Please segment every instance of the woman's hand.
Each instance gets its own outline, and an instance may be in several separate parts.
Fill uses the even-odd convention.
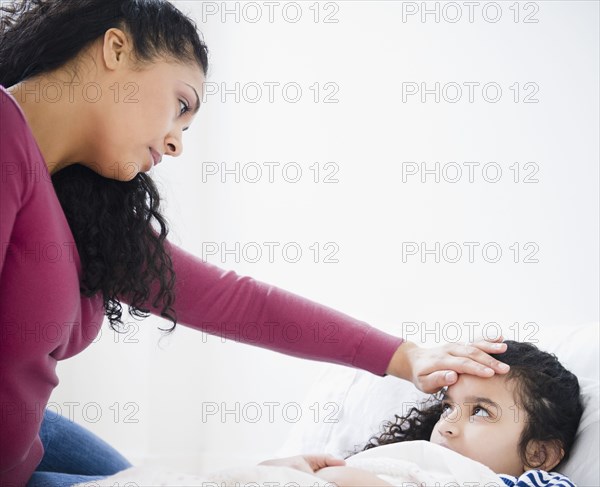
[[[337,466],[345,466],[345,461],[330,455],[321,454],[323,455],[302,455],[278,459],[268,460],[257,465],[277,466],[293,468],[308,473],[314,473],[323,468]]]
[[[483,377],[490,377],[497,373],[503,374],[509,372],[509,366],[491,357],[488,353],[501,353],[506,351],[507,344],[500,343],[504,339],[500,336],[493,340],[481,340],[467,344],[450,344],[429,348],[421,348],[415,343],[406,341],[399,347],[393,356],[386,373],[412,382],[417,388],[426,393],[433,393],[456,382],[460,373],[465,373]]]

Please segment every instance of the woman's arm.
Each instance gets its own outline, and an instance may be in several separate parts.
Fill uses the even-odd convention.
[[[364,470],[351,467],[344,466],[342,467],[327,467],[320,470],[313,475],[335,484],[339,487],[368,487],[391,486],[393,485],[384,481],[374,474]]]
[[[362,369],[380,376],[384,375],[394,354],[403,342],[402,338],[391,335],[336,310],[275,286],[212,264],[166,240],[165,245],[172,259],[176,275],[175,289],[176,299],[173,305],[180,324],[214,335],[306,359],[324,361]],[[152,303],[159,285],[154,281],[149,299],[143,305],[154,314],[159,315],[161,307],[154,307]],[[119,299],[129,305],[128,297],[119,295]]]
[[[428,349],[389,334],[336,310],[275,286],[209,263],[166,240],[165,245],[172,259],[176,275],[176,299],[173,305],[180,323],[207,333],[302,358],[329,362],[362,369],[380,376],[388,374],[411,381],[424,392],[434,392],[457,381],[457,373],[469,373],[485,377],[491,376],[484,371],[484,364],[491,366],[498,373],[508,372],[497,367],[500,363],[484,352],[499,352],[504,350],[493,350],[489,341],[468,345],[450,344]],[[143,305],[154,314],[159,315],[161,307],[155,307],[152,302],[158,290],[158,285],[155,281],[149,298]],[[126,296],[118,296],[122,301],[129,304]],[[450,370],[456,371],[449,377],[444,374]]]

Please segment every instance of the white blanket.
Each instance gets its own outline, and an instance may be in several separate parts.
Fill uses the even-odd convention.
[[[488,467],[478,462],[453,451],[427,441],[408,441],[373,448],[357,454],[347,459],[346,465],[367,470],[395,486],[409,487],[426,486],[435,486],[456,487],[460,486],[481,487],[505,487],[504,482]]]
[[[456,487],[460,486],[479,487],[501,487],[505,485],[492,470],[480,463],[447,449],[426,441],[411,441],[382,446],[359,453],[346,460],[347,466],[366,470],[397,487],[425,487],[433,486]],[[116,485],[120,487],[133,487],[167,486],[188,487],[196,486],[209,487],[234,487],[267,485],[271,487],[297,487],[301,486],[320,487],[332,487],[330,483],[314,475],[283,467],[258,466],[229,468],[204,475],[179,474],[159,468],[141,466],[128,469],[102,480],[87,484],[87,487],[112,487]],[[85,483],[73,487],[85,487]]]

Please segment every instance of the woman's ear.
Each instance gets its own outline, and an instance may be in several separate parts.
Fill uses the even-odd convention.
[[[544,441],[538,440],[532,440],[528,445],[526,454],[527,458],[527,464],[524,469],[541,469],[549,472],[558,465],[564,456],[564,450],[561,446],[559,440],[548,440]]]
[[[116,69],[121,59],[122,55],[127,54],[131,47],[129,43],[127,35],[123,30],[116,28],[110,28],[104,33],[102,48],[103,59],[107,68],[112,69]]]

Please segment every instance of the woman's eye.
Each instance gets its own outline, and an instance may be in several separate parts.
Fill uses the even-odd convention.
[[[179,100],[180,103],[183,107],[180,112],[180,115],[182,115],[188,112],[190,108],[188,104],[184,101],[183,100]]]
[[[451,404],[446,403],[442,404],[442,415],[444,415],[448,414],[448,410],[452,408],[451,407],[450,405]]]

